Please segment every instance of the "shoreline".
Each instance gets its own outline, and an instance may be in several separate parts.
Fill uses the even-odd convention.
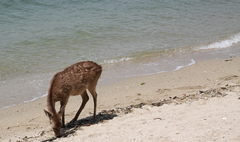
[[[101,77],[99,81],[99,85],[107,85],[127,79],[133,77],[148,75],[152,75],[166,72],[178,70],[180,69],[202,61],[217,59],[228,59],[240,56],[240,49],[238,48],[240,44],[236,44],[231,47],[222,49],[213,49],[209,50],[186,52],[181,53],[178,51],[177,53],[171,52],[166,54],[160,53],[150,54],[143,57],[111,64],[102,64],[104,70]],[[58,71],[48,73],[38,74],[30,76],[25,76],[0,82],[1,83],[0,88],[3,94],[8,94],[6,97],[1,95],[0,104],[0,109],[2,109],[13,106],[17,105],[37,99],[46,96],[49,85],[50,80],[54,74],[61,70],[56,70]],[[15,89],[11,89],[13,85]]]
[[[97,86],[97,93],[99,94],[97,112],[98,112],[119,107],[124,107],[135,104],[144,103],[152,103],[164,99],[168,99],[169,97],[182,96],[182,94],[189,94],[199,92],[199,91],[223,86],[229,84],[240,84],[240,57],[235,57],[237,58],[212,60],[199,62],[190,66],[184,67],[179,70],[150,75],[138,76],[128,78],[112,84]],[[46,107],[46,97],[44,97],[33,101],[0,110],[0,121],[5,123],[0,123],[0,138],[4,141],[10,141],[23,140],[28,137],[28,141],[42,141],[53,137],[53,133],[50,127],[48,118],[45,116],[43,111]],[[81,102],[81,96],[76,96],[74,97],[70,97],[66,110],[66,122],[69,122],[76,112]],[[78,120],[91,116],[93,111],[93,106],[92,97],[90,97],[89,101],[80,116]],[[67,140],[64,138],[62,139],[58,139],[55,141]],[[69,135],[70,138],[74,138],[74,135]],[[239,96],[239,92],[234,92]],[[98,125],[105,125],[104,124],[95,124]],[[84,131],[84,126],[82,126],[83,130]]]

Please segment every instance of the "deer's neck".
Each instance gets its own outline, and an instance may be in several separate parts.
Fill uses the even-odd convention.
[[[52,114],[56,114],[55,103],[55,101],[54,101],[51,89],[50,89],[48,93],[47,100],[47,107],[48,111],[52,113]]]
[[[56,102],[54,98],[53,87],[56,79],[55,79],[57,74],[55,75],[54,76],[51,81],[49,91],[48,89],[47,103],[47,107],[48,111],[52,113],[52,114],[56,114],[55,103]]]

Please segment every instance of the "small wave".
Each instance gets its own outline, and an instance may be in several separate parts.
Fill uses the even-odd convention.
[[[14,105],[5,106],[1,108],[0,109],[4,109],[10,107],[18,105],[16,104],[12,104]]]
[[[191,62],[188,64],[184,66],[177,66],[176,69],[172,70],[174,71],[178,70],[184,67],[190,66],[196,63],[194,59],[191,59]]]
[[[217,42],[215,42],[206,46],[197,47],[196,50],[212,49],[223,48],[227,48],[232,46],[232,45],[240,42],[240,33],[239,33],[235,35],[230,37],[229,39],[224,40]]]
[[[1,108],[0,109],[3,109],[11,107],[25,103],[34,101],[34,100],[42,98],[48,95],[46,94],[43,95],[39,97],[36,97],[32,99],[27,101],[23,101],[22,103],[14,104],[7,106],[5,106]]]
[[[122,57],[124,58],[116,59],[104,60],[104,63],[110,64],[115,63],[126,61],[131,60],[134,58],[126,57]]]
[[[48,95],[46,94],[39,97],[36,97],[30,100],[26,101],[23,102],[25,103],[30,102],[40,98],[42,98]]]

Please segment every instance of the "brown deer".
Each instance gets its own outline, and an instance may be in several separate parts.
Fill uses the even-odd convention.
[[[84,62],[79,62],[68,67],[62,71],[55,74],[52,79],[51,82],[47,97],[47,107],[48,111],[44,110],[45,114],[49,117],[52,127],[56,137],[60,137],[60,131],[61,127],[65,127],[65,120],[64,116],[65,110],[66,105],[70,96],[75,96],[81,94],[82,99],[82,103],[75,116],[70,122],[70,123],[76,121],[78,118],[81,112],[89,99],[87,92],[87,88],[91,94],[92,94],[94,103],[94,121],[96,118],[97,96],[97,95],[96,91],[95,91],[98,80],[100,77],[102,71],[102,67],[99,65],[91,61],[82,61]],[[55,103],[59,101],[60,101],[60,111],[56,113],[55,104]]]

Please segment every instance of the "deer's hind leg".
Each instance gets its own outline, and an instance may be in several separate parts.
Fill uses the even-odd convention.
[[[75,116],[70,122],[71,123],[77,120],[80,114],[84,108],[89,99],[89,97],[86,91],[86,89],[81,95],[82,99],[82,103]]]
[[[96,120],[96,114],[97,102],[97,98],[96,87],[98,80],[99,77],[98,77],[89,85],[88,89],[91,94],[93,98],[94,104],[94,114],[93,119]]]
[[[96,89],[90,89],[89,87],[89,91],[92,95],[94,103],[94,114],[93,119],[96,120],[96,115],[97,101],[97,94],[95,90]]]

